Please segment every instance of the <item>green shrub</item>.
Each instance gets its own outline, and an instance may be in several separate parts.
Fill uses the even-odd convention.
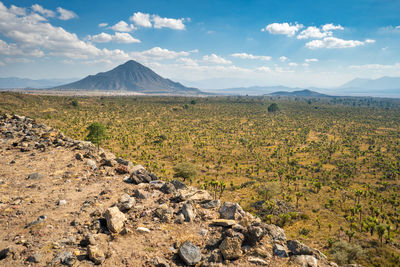
[[[364,252],[361,246],[357,244],[347,243],[349,242],[343,241],[338,241],[333,244],[330,252],[335,262],[341,265],[354,263],[355,261],[360,259],[364,256]]]
[[[192,164],[188,162],[178,163],[173,169],[175,173],[174,176],[174,177],[181,178],[186,181],[187,180],[191,180],[195,177],[197,176],[197,171],[195,165]]]

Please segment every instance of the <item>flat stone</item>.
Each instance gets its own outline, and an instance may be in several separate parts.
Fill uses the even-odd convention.
[[[195,245],[189,241],[186,241],[179,249],[178,253],[180,257],[186,264],[190,266],[195,265],[199,262],[200,262],[201,258],[202,257],[200,248]]]
[[[212,220],[211,224],[213,225],[226,227],[230,227],[236,224],[236,221],[235,220],[221,219],[216,219]]]
[[[268,235],[274,240],[286,241],[286,237],[285,233],[283,229],[275,225],[271,224],[267,224],[264,226],[266,230]]]
[[[269,265],[268,262],[267,262],[264,260],[260,258],[250,256],[249,258],[248,256],[248,260],[250,263],[262,266],[267,266]]]
[[[29,174],[27,178],[27,180],[36,180],[41,179],[45,176],[39,173],[31,173],[33,174]]]
[[[213,200],[205,202],[201,204],[202,208],[208,209],[217,208],[220,206],[220,201],[218,198],[217,200]]]
[[[138,232],[145,233],[150,233],[151,232],[148,228],[144,227],[139,227],[136,229]]]
[[[134,195],[136,198],[141,199],[147,199],[149,197],[149,193],[142,189],[139,189],[139,188],[135,190]]]

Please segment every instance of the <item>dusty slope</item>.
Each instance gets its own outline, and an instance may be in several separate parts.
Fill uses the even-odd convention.
[[[257,265],[280,266],[338,266],[327,261],[322,254],[295,241],[287,241],[282,228],[265,224],[241,210],[239,205],[232,203],[221,204],[212,200],[206,191],[189,188],[178,182],[168,183],[157,181],[157,177],[140,166],[134,166],[129,162],[117,159],[111,154],[96,150],[91,143],[72,140],[55,130],[24,117],[3,115],[0,119],[0,266],[53,266],[61,264],[76,266],[90,266],[95,263],[111,266],[184,266],[192,263],[200,266],[248,266]],[[37,220],[41,215],[43,220]],[[190,241],[193,246],[184,241]]]

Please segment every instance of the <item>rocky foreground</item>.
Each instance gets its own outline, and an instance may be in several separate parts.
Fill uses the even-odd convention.
[[[130,162],[97,148],[89,142],[73,140],[56,130],[27,117],[4,115],[0,117],[0,266],[20,266],[24,265],[39,266],[90,266],[94,265],[115,266],[311,266],[337,266],[318,250],[310,248],[296,240],[287,240],[283,229],[274,225],[264,223],[259,219],[244,211],[237,203],[215,201],[207,191],[188,186],[177,180],[163,181],[140,165],[135,166]]]

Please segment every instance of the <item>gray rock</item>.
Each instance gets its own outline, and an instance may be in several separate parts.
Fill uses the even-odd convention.
[[[129,169],[133,169],[134,167],[133,163],[132,162],[121,158],[117,158],[116,161],[120,164],[127,166]]]
[[[160,189],[160,191],[166,194],[171,194],[175,192],[176,190],[176,189],[172,183],[170,183],[168,182],[164,184]]]
[[[33,174],[29,174],[27,178],[27,180],[36,180],[41,179],[45,176],[39,173],[31,173]]]
[[[69,251],[67,252],[62,252],[58,254],[57,254],[52,263],[55,264],[59,264],[71,266],[76,262],[76,256],[70,252]]]
[[[57,204],[57,205],[61,206],[67,204],[67,201],[65,200],[59,200]]]
[[[202,236],[206,236],[208,234],[208,230],[204,228],[200,228],[202,229],[199,229],[198,234]]]
[[[286,237],[285,233],[283,229],[275,225],[271,224],[266,224],[264,225],[266,232],[267,230],[267,234],[274,240],[286,241]]]
[[[220,206],[220,201],[218,198],[217,200],[213,200],[205,202],[201,204],[202,208],[208,209],[217,208]]]
[[[224,259],[227,260],[233,260],[237,259],[242,256],[241,244],[242,242],[240,238],[234,237],[226,237],[222,242],[219,247]]]
[[[183,214],[181,214],[183,213],[179,214],[175,220],[175,223],[178,224],[182,224],[185,220],[185,218]]]
[[[309,247],[303,244],[297,240],[288,240],[287,242],[287,246],[290,251],[291,254],[294,255],[313,255],[314,253],[314,251]]]
[[[166,259],[159,257],[155,257],[151,259],[149,263],[151,265],[149,266],[160,267],[170,267],[170,265]]]
[[[135,190],[134,195],[136,198],[141,199],[147,199],[149,197],[149,193],[142,189],[139,189],[139,188]]]
[[[274,256],[275,255],[281,257],[288,257],[288,255],[287,251],[285,247],[279,244],[274,244],[273,249]]]
[[[89,259],[93,261],[96,265],[102,264],[105,260],[105,255],[103,251],[97,246],[89,245],[88,247],[88,251],[87,251]]]
[[[219,249],[214,249],[216,250],[213,250],[208,258],[208,262],[218,263],[222,263],[223,261],[223,257]]]
[[[184,203],[182,207],[182,214],[184,215],[186,223],[187,222],[192,222],[194,220],[195,216],[192,205],[189,203]]]
[[[93,170],[97,169],[97,166],[95,161],[91,159],[87,159],[86,162],[87,165]]]
[[[35,253],[33,254],[27,258],[27,261],[30,262],[36,263],[40,263],[41,259],[41,255],[39,253]]]
[[[249,226],[247,229],[245,236],[246,243],[250,245],[251,246],[255,246],[257,243],[259,241],[264,237],[265,233],[261,227],[255,226]]]
[[[135,200],[134,198],[129,196],[128,194],[124,194],[119,198],[118,203],[117,205],[120,210],[124,212],[130,210],[135,204]]]
[[[13,254],[13,248],[11,247],[7,247],[7,248],[0,250],[0,260],[2,260],[6,258],[12,254]]]
[[[225,227],[230,227],[236,224],[236,221],[235,220],[219,219],[216,219],[212,220],[211,224],[213,225]]]
[[[25,228],[29,228],[33,226],[37,225],[43,222],[47,217],[44,215],[39,216],[36,220],[35,220],[26,225]]]
[[[248,256],[248,261],[253,264],[261,266],[267,266],[269,265],[268,262],[260,258],[250,256],[249,258]]]
[[[317,267],[319,266],[318,261],[316,258],[310,255],[299,255],[292,258],[294,262],[301,266],[302,267]]]
[[[219,210],[220,216],[221,218],[226,219],[238,220],[242,218],[245,214],[245,213],[239,204],[230,202],[224,202],[222,206],[221,206]]]
[[[172,183],[177,190],[182,189],[187,189],[187,188],[186,184],[178,180],[175,179],[171,181],[171,185]]]
[[[90,233],[86,234],[82,240],[81,239],[80,245],[84,247],[86,247],[90,245],[96,245],[96,241],[94,235]]]
[[[195,265],[199,262],[200,262],[201,258],[202,257],[200,248],[195,245],[189,241],[186,241],[179,249],[178,253],[180,257],[186,264],[190,266]]]
[[[106,210],[105,215],[104,215],[106,220],[108,229],[112,232],[117,233],[121,232],[122,228],[123,230],[124,223],[126,219],[125,215],[117,208],[119,207],[111,207]]]

